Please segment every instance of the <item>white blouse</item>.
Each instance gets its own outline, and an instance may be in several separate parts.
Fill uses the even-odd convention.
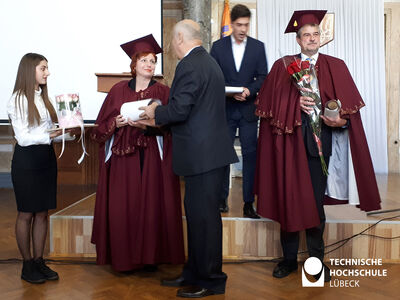
[[[34,102],[38,110],[40,117],[40,124],[30,127],[28,121],[28,107],[27,98],[23,95],[21,95],[21,107],[17,101],[17,107],[15,102],[16,94],[15,92],[8,102],[7,108],[7,112],[11,121],[17,143],[21,146],[25,146],[43,144],[51,144],[50,134],[46,131],[53,127],[53,123],[41,96],[41,90],[39,87],[39,91],[35,91],[35,95]]]

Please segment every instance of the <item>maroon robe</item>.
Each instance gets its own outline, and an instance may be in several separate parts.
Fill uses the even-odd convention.
[[[91,137],[100,143],[99,157],[100,167],[93,226],[92,243],[96,244],[97,264],[111,264],[116,271],[125,271],[134,269],[146,264],[168,263],[179,264],[184,262],[184,252],[180,187],[179,178],[172,172],[172,158],[171,137],[169,133],[164,133],[163,152],[163,160],[161,160],[155,136],[145,136],[143,130],[128,125],[117,129],[115,119],[120,113],[122,103],[150,98],[160,99],[163,105],[168,103],[169,88],[159,83],[155,83],[142,91],[136,92],[129,87],[129,81],[123,81],[114,85],[105,100],[96,121],[99,126],[93,130]],[[105,143],[114,133],[114,139],[111,158],[105,163]],[[140,150],[143,150],[143,168],[141,172]]]
[[[293,61],[293,56],[280,59],[275,62],[259,93],[256,114],[261,117],[259,139],[257,151],[257,165],[255,183],[255,194],[258,195],[257,208],[258,213],[263,216],[279,222],[282,230],[292,232],[314,227],[320,224],[320,220],[315,202],[303,138],[301,130],[301,113],[299,99],[300,94],[285,67],[284,59]],[[342,104],[341,117],[350,119],[350,125],[348,129],[352,157],[360,203],[359,208],[364,211],[368,211],[380,209],[380,197],[359,110],[365,105],[345,64],[342,60],[323,54],[319,54],[316,67],[322,105],[332,99],[340,99]],[[326,197],[325,204],[340,203],[335,199]]]

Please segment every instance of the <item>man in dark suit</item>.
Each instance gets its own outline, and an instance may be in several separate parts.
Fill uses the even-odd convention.
[[[173,146],[173,170],[177,174],[185,177],[185,195],[184,202],[187,225],[188,243],[188,260],[180,277],[170,280],[163,280],[162,284],[170,286],[191,286],[178,290],[177,296],[184,297],[202,297],[215,294],[224,294],[227,276],[222,270],[222,223],[219,208],[220,189],[222,184],[225,166],[238,161],[230,139],[225,117],[224,90],[224,79],[222,71],[215,61],[202,46],[200,27],[197,23],[191,20],[183,20],[174,27],[172,46],[180,62],[177,66],[170,93],[168,105],[162,106],[156,103],[144,108],[143,115],[151,120],[142,123],[149,125],[164,125],[169,124],[172,132]]]
[[[255,103],[256,96],[267,74],[267,63],[264,45],[262,42],[247,36],[250,22],[251,11],[245,6],[238,3],[231,11],[232,35],[222,38],[214,43],[210,53],[215,59],[220,66],[224,74],[226,86],[243,87],[243,92],[235,94],[230,94],[226,96],[226,111],[229,130],[232,144],[234,143],[237,129],[239,129],[239,135],[241,146],[243,162],[243,198],[244,202],[243,213],[244,217],[255,218],[259,218],[254,209],[253,204],[254,200],[253,189],[256,162],[257,144],[257,136],[258,118],[255,114]],[[229,166],[225,170],[225,175],[223,189],[220,200],[220,212],[228,212],[227,198],[229,193]]]

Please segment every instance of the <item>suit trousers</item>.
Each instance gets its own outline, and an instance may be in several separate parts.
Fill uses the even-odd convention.
[[[254,195],[253,190],[255,173],[257,154],[257,138],[258,120],[247,121],[243,116],[239,109],[235,107],[235,109],[227,111],[227,121],[232,141],[232,144],[234,144],[237,128],[239,128],[239,138],[241,146],[242,158],[242,179],[243,201],[246,203],[254,203]],[[230,166],[226,166],[225,171],[222,194],[220,200],[224,202],[229,194],[229,188]]]
[[[209,289],[222,294],[225,290],[227,275],[222,272],[222,222],[219,210],[219,201],[220,191],[224,173],[224,166],[201,174],[184,177],[185,183],[185,192],[184,203],[187,225],[188,249],[188,260],[184,267],[182,275],[190,284]]]
[[[306,229],[306,239],[309,256],[313,256],[318,258],[323,262],[324,254],[324,245],[323,236],[325,224],[325,214],[323,204],[327,181],[327,176],[323,175],[320,159],[319,157],[314,157],[308,156],[308,162],[313,189],[317,207],[321,223],[315,227]],[[297,256],[299,244],[299,232],[287,232],[281,230],[281,243],[285,260],[297,260]],[[329,163],[329,157],[324,157],[327,167]]]

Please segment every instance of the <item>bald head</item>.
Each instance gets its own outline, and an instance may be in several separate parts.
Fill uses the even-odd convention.
[[[186,41],[196,41],[202,43],[202,38],[199,24],[194,21],[189,19],[185,19],[177,23],[174,28],[174,35],[181,33]]]
[[[202,45],[202,37],[200,29],[200,25],[194,21],[189,19],[185,19],[177,23],[174,27],[174,31],[172,43],[175,53],[180,60],[191,48]]]

